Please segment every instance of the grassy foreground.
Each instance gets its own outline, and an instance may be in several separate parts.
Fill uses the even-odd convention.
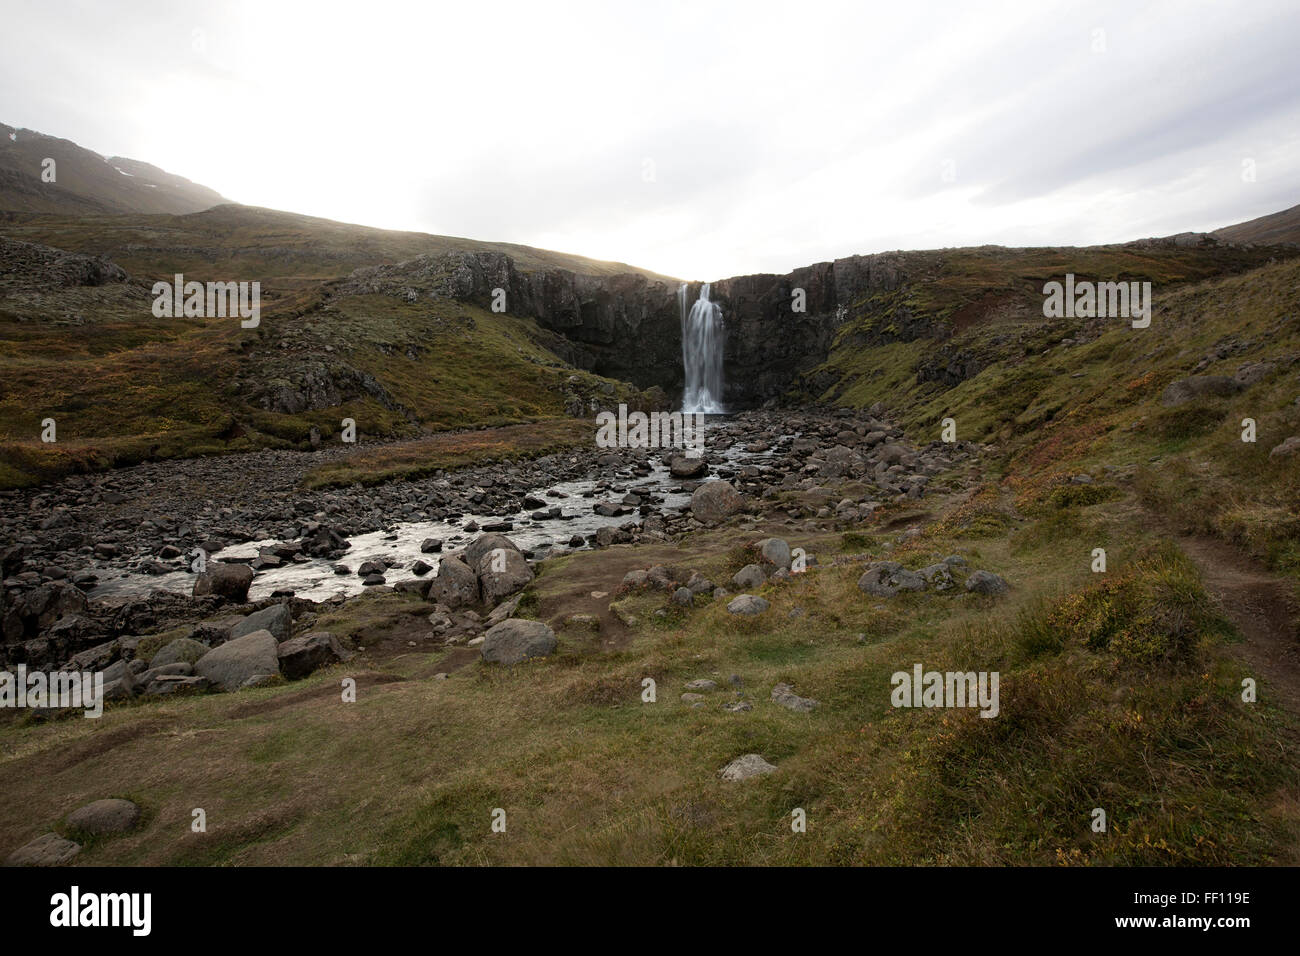
[[[1017,511],[1009,494],[987,485],[892,552],[911,567],[954,552],[1007,577],[1014,589],[1002,599],[962,594],[873,599],[855,589],[861,566],[835,557],[881,550],[890,516],[841,534],[758,524],[744,540],[780,533],[819,556],[820,567],[762,591],[773,607],[757,621],[733,617],[719,603],[657,615],[663,594],[616,594],[625,569],[666,560],[723,579],[749,559],[733,533],[711,532],[683,545],[580,553],[546,564],[524,607],[558,627],[558,655],[511,669],[484,667],[471,649],[377,657],[371,651],[303,683],[230,695],[112,707],[100,722],[76,718],[0,728],[5,799],[0,807],[0,842],[18,845],[90,799],[117,794],[136,800],[149,816],[139,833],[90,846],[78,863],[267,864],[1209,864],[1294,863],[1298,821],[1293,720],[1262,692],[1260,703],[1243,704],[1233,629],[1203,590],[1195,566],[1172,545],[1151,546],[1132,498]],[[893,709],[889,675],[917,663],[936,670],[999,670],[1001,716],[987,721],[972,710]],[[364,647],[377,648],[386,634],[417,628],[428,607],[410,596],[386,593],[359,599],[320,623]],[[751,751],[779,766],[769,777],[728,785],[716,773],[732,758]],[[609,591],[619,616],[603,615],[601,632],[563,624],[572,610],[590,610],[593,592]],[[768,699],[777,681],[821,702],[811,714],[788,712]],[[705,676],[719,682],[701,709],[680,702],[685,682]],[[728,713],[734,673],[754,709]],[[1091,547],[1106,547],[1111,562],[1105,575],[1089,570]],[[349,676],[360,685],[356,703],[342,702],[339,683]],[[208,833],[189,830],[195,807],[206,811]],[[1095,808],[1106,810],[1108,832],[1092,831]],[[644,679],[656,681],[657,702],[642,701]],[[790,827],[796,807],[806,812],[806,833]],[[491,829],[496,809],[505,810],[506,832]]]

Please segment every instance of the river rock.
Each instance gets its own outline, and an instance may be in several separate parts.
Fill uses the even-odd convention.
[[[281,671],[287,679],[298,679],[304,677],[325,665],[347,660],[352,656],[331,632],[318,631],[304,634],[289,639],[279,645],[277,652]]]
[[[692,514],[698,521],[707,525],[715,525],[742,511],[745,505],[744,499],[729,482],[718,480],[705,482],[696,489],[692,495],[690,506]]]
[[[232,640],[259,630],[267,630],[273,634],[278,642],[286,640],[290,635],[292,623],[292,616],[289,607],[284,604],[274,604],[249,615],[232,627],[230,634]]]
[[[669,468],[671,477],[679,479],[692,479],[702,477],[708,472],[708,464],[704,456],[694,457],[677,455],[672,457]]]
[[[493,532],[480,535],[465,549],[463,559],[467,566],[471,568],[477,567],[482,557],[489,552],[498,549],[502,549],[519,553],[519,549],[511,539],[500,533]]]
[[[480,595],[485,605],[492,606],[502,599],[522,590],[533,579],[534,574],[527,561],[517,549],[498,548],[484,553],[479,560],[477,569]]]
[[[184,662],[192,665],[209,652],[210,648],[196,640],[186,637],[181,637],[170,642],[158,651],[149,662],[150,668],[155,668],[179,662]]]
[[[88,609],[86,595],[72,584],[64,582],[52,582],[35,588],[19,596],[6,616],[5,635],[6,640],[18,640],[23,635],[33,637],[49,628],[62,619],[80,616]]]
[[[428,599],[434,603],[443,604],[452,610],[475,603],[478,599],[478,579],[474,572],[463,561],[453,557],[444,557],[440,562],[437,573],[429,581]]]
[[[196,674],[207,678],[221,689],[231,691],[238,689],[248,678],[261,675],[273,675],[279,673],[278,643],[271,631],[259,630],[234,639],[210,651],[194,664]]]
[[[229,564],[214,562],[207,565],[207,570],[198,576],[192,590],[193,596],[214,595],[234,603],[246,603],[249,588],[253,579],[253,571],[250,566],[243,564]]]
[[[491,627],[486,633],[481,649],[483,661],[514,665],[526,659],[550,655],[557,647],[557,639],[551,628],[542,622],[522,619],[509,619]]]

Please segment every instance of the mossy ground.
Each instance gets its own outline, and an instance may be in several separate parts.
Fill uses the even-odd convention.
[[[463,651],[402,650],[383,638],[417,626],[426,607],[409,594],[369,594],[322,619],[331,629],[367,648],[358,658],[293,684],[224,695],[110,706],[102,720],[21,721],[0,725],[0,846],[20,846],[93,798],[127,793],[147,811],[138,833],[89,846],[77,864],[1295,864],[1300,824],[1296,718],[1272,677],[1242,663],[1240,634],[1181,547],[1165,543],[1162,522],[1231,540],[1297,579],[1297,469],[1268,458],[1268,448],[1299,430],[1295,365],[1300,267],[1287,262],[1159,293],[1151,330],[1114,329],[1075,347],[1025,321],[1022,348],[949,391],[916,380],[915,365],[934,344],[917,340],[859,349],[846,337],[824,369],[839,377],[827,398],[892,406],[919,442],[953,416],[960,437],[989,442],[984,480],[967,495],[940,479],[932,499],[889,506],[855,528],[771,521],[638,550],[622,546],[546,562],[521,607],[560,628],[556,655],[510,669],[482,666]],[[663,593],[618,593],[625,567],[661,562],[697,568],[721,582],[752,556],[751,541],[776,533],[822,558],[819,568],[761,591],[773,606],[758,619],[738,619],[717,602],[669,610]],[[920,567],[954,552],[1012,582],[1008,595],[929,594],[874,600],[856,589],[861,563],[831,561],[865,553]],[[890,707],[891,675],[919,663],[927,669],[1000,672],[1000,715]],[[1161,389],[1225,342],[1245,343],[1204,370],[1229,375],[1244,361],[1277,360],[1276,373],[1240,395],[1171,413],[1159,406]],[[147,366],[137,348],[183,350],[173,329],[119,351],[76,344],[61,395],[106,357],[120,389]],[[409,457],[385,453],[313,479],[330,484],[401,473],[431,456],[474,452],[433,446]],[[372,312],[384,332],[357,349],[417,343],[453,323],[411,329],[402,307]],[[198,362],[238,361],[238,333],[202,328],[183,333]],[[914,293],[910,308],[942,313],[956,296],[984,291],[1004,271]],[[733,757],[755,751],[779,767],[775,775],[727,785],[716,774]],[[560,626],[568,611],[590,611],[595,593],[622,612],[596,635]],[[1076,263],[1073,249],[1035,265],[1011,291],[1065,271],[1111,273]],[[404,380],[395,359],[392,386],[430,410],[443,400],[435,384]],[[791,713],[768,699],[777,681],[821,702],[813,713]],[[949,316],[957,342],[988,343],[998,328]],[[706,676],[720,683],[701,709],[680,702],[685,682]],[[527,348],[527,329],[500,327],[498,352]],[[372,314],[360,300],[319,321],[359,321]],[[725,712],[736,674],[754,709]],[[1117,262],[1114,275],[1151,274],[1175,260],[1156,257],[1141,270]],[[1257,420],[1258,443],[1240,442],[1241,418]],[[1259,702],[1242,700],[1243,678],[1260,680]],[[340,699],[343,678],[358,681],[356,704]],[[191,832],[194,808],[206,811],[208,833]],[[546,376],[545,356],[512,354]],[[807,812],[807,833],[792,832],[793,810]],[[1095,548],[1106,549],[1107,571],[1093,572]],[[657,702],[642,701],[645,679],[656,681]],[[1098,807],[1108,815],[1105,834],[1091,828]],[[506,811],[506,832],[492,831],[494,810]],[[53,361],[26,380],[60,374]],[[968,253],[997,264],[999,251]],[[21,401],[4,412],[34,416]],[[320,312],[299,301],[298,318]],[[1070,484],[1083,471],[1095,484]]]
[[[413,595],[373,594],[329,614],[329,628],[374,650],[299,683],[232,695],[111,706],[102,721],[66,720],[0,728],[6,796],[0,816],[4,844],[18,844],[84,802],[109,792],[130,792],[151,814],[140,833],[92,846],[84,863],[265,864],[1231,864],[1296,862],[1294,719],[1263,695],[1259,704],[1241,701],[1242,668],[1229,653],[1236,636],[1177,547],[1151,545],[1132,496],[1100,506],[1071,502],[1027,518],[1003,491],[983,489],[890,555],[915,568],[955,551],[1014,583],[1006,597],[927,593],[882,602],[856,590],[862,565],[830,563],[846,547],[881,554],[888,515],[844,533],[759,524],[737,543],[735,532],[713,532],[642,555],[630,547],[575,554],[543,567],[526,607],[561,629],[557,655],[513,668],[487,667],[459,652],[376,653],[386,629],[410,628],[427,608]],[[736,618],[719,601],[657,615],[667,602],[661,592],[618,593],[623,568],[645,556],[725,578],[751,556],[746,544],[774,532],[820,556],[820,568],[761,590],[773,607],[758,620]],[[1000,717],[985,720],[971,710],[893,709],[890,675],[919,663],[933,670],[996,670],[1001,674]],[[617,643],[562,629],[561,620],[597,585],[639,622]],[[729,759],[755,751],[780,767],[771,777],[724,785],[716,773]],[[821,702],[811,715],[784,710],[768,698],[777,681]],[[718,680],[703,709],[678,700],[688,679]],[[754,708],[745,714],[723,711],[734,673]],[[1106,575],[1092,573],[1090,548],[1099,541],[1110,553]],[[969,517],[993,511],[1009,516],[998,535]],[[359,682],[357,703],[342,702],[339,682],[350,675]],[[190,832],[191,810],[206,810],[209,833]],[[1108,833],[1090,829],[1096,807],[1107,810]],[[796,807],[807,813],[807,833],[790,829]],[[657,702],[642,701],[645,679],[656,681]],[[491,830],[496,808],[506,811],[506,832]]]
[[[566,396],[600,394],[604,401],[636,400],[636,389],[570,367],[548,349],[556,337],[533,322],[462,303],[425,298],[415,303],[379,295],[331,297],[329,284],[361,266],[466,248],[509,252],[520,269],[558,266],[600,276],[619,270],[616,265],[518,247],[374,230],[243,207],[222,207],[192,216],[21,217],[5,226],[6,235],[74,251],[110,255],[132,275],[130,283],[0,297],[0,489],[38,485],[68,475],[161,460],[274,448],[306,448],[313,427],[328,442],[336,441],[347,417],[364,438],[414,438],[437,432],[565,418]],[[180,272],[189,279],[262,281],[260,326],[244,330],[238,319],[154,318],[151,283]],[[299,387],[305,368],[338,385],[341,402],[299,411],[277,411],[276,389]],[[55,443],[42,442],[43,421],[55,419]],[[367,376],[380,390],[357,385]]]

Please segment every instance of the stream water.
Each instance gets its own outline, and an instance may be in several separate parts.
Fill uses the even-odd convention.
[[[627,493],[637,494],[663,514],[687,509],[691,496],[657,456],[650,459],[651,473],[645,476],[623,471],[613,476],[556,483],[528,492],[562,511],[559,517],[536,521],[531,515],[548,509],[526,509],[510,514],[490,513],[466,514],[454,521],[428,521],[397,523],[390,528],[349,538],[350,549],[338,559],[316,558],[257,571],[248,595],[251,601],[262,600],[277,591],[290,590],[298,597],[320,601],[339,595],[352,596],[366,589],[356,571],[365,560],[397,562],[384,576],[388,585],[414,577],[411,567],[420,558],[437,569],[440,553],[422,554],[419,547],[426,538],[442,538],[444,552],[457,551],[483,532],[463,530],[470,520],[482,525],[509,521],[513,528],[504,532],[519,548],[537,558],[591,547],[586,538],[602,527],[643,520],[636,507],[619,516],[598,515],[593,508],[602,501],[619,505]],[[115,600],[144,597],[155,588],[190,593],[196,576],[188,570],[150,576],[106,563],[93,568],[99,579],[93,598]],[[729,477],[743,464],[759,464],[773,452],[748,453],[742,443],[708,453],[711,477]],[[260,549],[283,542],[268,540],[235,544],[208,556],[208,561],[254,561]],[[341,564],[349,568],[349,574],[335,574],[334,566]],[[581,545],[569,545],[575,535],[584,538]]]

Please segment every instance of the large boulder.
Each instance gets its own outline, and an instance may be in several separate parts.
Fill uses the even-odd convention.
[[[1242,365],[1234,375],[1235,380],[1245,386],[1253,386],[1268,377],[1277,369],[1277,363],[1269,361],[1251,362]]]
[[[792,560],[791,548],[785,540],[778,538],[768,538],[759,542],[759,548],[763,561],[778,568],[790,569]]]
[[[715,525],[742,511],[745,505],[744,497],[728,482],[719,480],[704,482],[693,492],[690,504],[692,515],[699,521],[707,525]]]
[[[484,554],[497,549],[519,552],[518,548],[511,539],[500,533],[493,532],[480,535],[465,550],[463,560],[471,568],[476,568]]]
[[[513,665],[526,659],[550,655],[557,647],[557,639],[551,628],[542,622],[512,618],[495,625],[486,632],[480,652],[484,661]]]
[[[93,646],[71,656],[70,661],[73,669],[80,671],[100,671],[106,669],[119,654],[120,649],[117,641],[110,641]]]
[[[214,595],[235,603],[246,603],[249,588],[253,579],[253,570],[249,565],[214,562],[208,564],[205,572],[199,575],[194,584],[192,592],[193,596]]]
[[[919,573],[933,590],[941,592],[954,589],[955,584],[949,564],[941,562],[921,569]]]
[[[708,461],[702,456],[693,457],[678,455],[671,458],[669,469],[671,477],[679,479],[692,479],[702,477],[708,472]]]
[[[32,637],[48,629],[61,619],[83,615],[87,608],[86,594],[70,583],[56,581],[35,588],[18,597],[6,617],[13,620],[13,625],[6,624],[6,638],[12,640],[21,639],[10,635],[10,630]]]
[[[351,655],[331,632],[309,632],[281,643],[278,648],[280,668],[286,678],[295,679],[307,676],[320,667],[349,659]]]
[[[100,799],[80,808],[69,815],[66,822],[72,829],[86,834],[99,835],[121,834],[131,831],[140,819],[140,808],[131,801],[124,799]]]
[[[1001,576],[986,570],[977,570],[968,577],[965,583],[965,587],[968,592],[990,595],[997,595],[1002,594],[1009,590],[1009,585]]]
[[[925,579],[919,574],[905,569],[896,562],[885,561],[872,564],[858,581],[858,588],[868,594],[879,597],[893,597],[901,591],[919,591],[925,588]]]
[[[186,637],[181,637],[170,642],[158,651],[149,662],[150,669],[181,662],[194,664],[209,652],[210,648],[196,640]]]
[[[744,567],[731,578],[734,586],[742,590],[750,590],[760,588],[767,580],[767,574],[759,564],[749,564]]]
[[[1229,397],[1243,390],[1245,386],[1240,382],[1226,376],[1211,375],[1209,376],[1194,376],[1171,383],[1163,392],[1160,401],[1165,407],[1175,407],[1202,397]]]
[[[292,613],[286,604],[275,604],[246,616],[230,630],[230,639],[235,639],[259,630],[266,630],[271,632],[279,643],[289,639],[292,625]]]
[[[279,674],[278,643],[269,630],[259,630],[234,639],[210,651],[194,664],[195,674],[208,679],[222,690],[235,690],[252,677]]]
[[[12,853],[6,860],[5,866],[55,866],[68,862],[80,852],[81,846],[74,842],[63,838],[52,832],[38,837]]]
[[[444,557],[440,562],[437,574],[429,579],[428,599],[454,609],[475,603],[478,599],[478,581],[474,571],[458,558]]]
[[[752,616],[764,613],[770,608],[769,602],[759,596],[748,594],[740,594],[734,598],[727,604],[728,613],[745,616]]]
[[[498,548],[484,553],[478,561],[477,570],[481,599],[485,605],[492,606],[502,599],[522,590],[535,577],[527,561],[519,551],[506,548]]]
[[[818,707],[818,701],[795,694],[792,685],[784,683],[777,683],[771,693],[772,701],[790,710],[800,712],[810,712]]]

